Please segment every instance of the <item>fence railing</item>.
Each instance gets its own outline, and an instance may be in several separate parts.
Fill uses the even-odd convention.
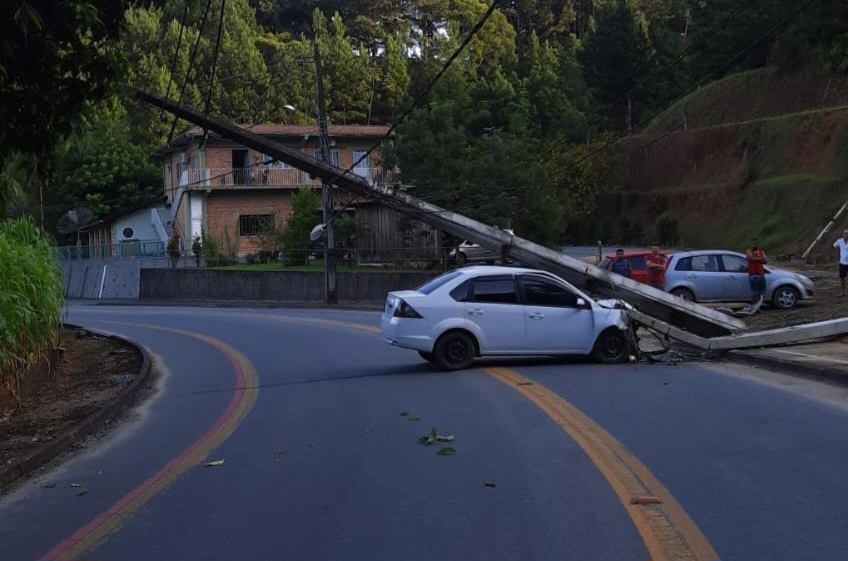
[[[182,185],[213,188],[262,187],[286,187],[317,186],[321,184],[320,179],[312,178],[306,173],[294,168],[287,168],[265,167],[258,167],[230,169],[226,168],[199,168],[186,170]],[[378,168],[358,168],[351,172],[367,179],[374,185],[381,185],[391,182],[392,176],[391,172]]]
[[[162,257],[166,255],[164,242],[157,240],[130,240],[115,244],[103,244],[72,246],[60,246],[55,248],[57,254],[60,259],[93,259],[116,258],[151,257]]]
[[[444,270],[451,266],[463,263],[457,261],[456,255],[452,255],[453,246],[415,246],[386,248],[348,247],[340,244],[334,251],[337,264],[342,267],[366,267],[400,269]],[[191,248],[182,248],[180,266],[214,266],[238,264],[255,264],[277,262],[298,265],[319,265],[323,262],[325,249],[319,244],[298,248],[259,248],[246,255],[228,255],[218,250],[213,253],[201,249],[196,256]],[[65,260],[78,260],[87,259],[168,257],[164,242],[153,240],[134,240],[111,245],[65,246],[55,248],[58,258]]]

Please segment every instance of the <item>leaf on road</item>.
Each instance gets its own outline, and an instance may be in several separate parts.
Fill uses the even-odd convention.
[[[409,413],[404,411],[399,414],[401,416],[408,416],[409,414]]]
[[[436,440],[440,442],[453,442],[456,436],[452,435],[436,435]]]
[[[69,486],[72,488],[81,488],[82,486],[82,484],[76,483],[71,483]]]
[[[484,482],[484,485],[485,487],[494,488],[496,487],[496,484],[492,482]]]
[[[224,459],[220,459],[220,460],[211,461],[206,464],[206,467],[216,467],[221,466],[223,465],[225,461]]]
[[[435,444],[436,440],[431,436],[423,436],[418,439],[418,444],[429,446]]]
[[[420,421],[422,419],[418,416],[408,416],[407,419],[407,421],[414,422]]]
[[[446,456],[451,456],[456,454],[456,450],[454,448],[450,447],[444,447],[439,450],[438,449],[437,455]]]

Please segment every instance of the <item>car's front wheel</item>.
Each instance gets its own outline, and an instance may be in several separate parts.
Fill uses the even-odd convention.
[[[626,333],[616,328],[610,328],[601,333],[595,343],[593,350],[593,357],[599,362],[610,364],[620,363],[625,362],[628,358],[630,350],[629,340]]]
[[[435,363],[443,369],[451,371],[459,370],[468,368],[472,364],[475,357],[475,347],[474,342],[470,335],[461,331],[451,331],[442,335],[437,341],[434,348],[434,353]]]
[[[779,309],[791,309],[798,303],[800,296],[798,290],[790,286],[781,286],[774,291],[772,302],[775,307]]]

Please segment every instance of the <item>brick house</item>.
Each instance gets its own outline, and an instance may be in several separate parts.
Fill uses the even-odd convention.
[[[191,240],[204,234],[216,240],[224,252],[241,257],[257,251],[260,244],[260,234],[270,227],[283,228],[291,215],[291,195],[302,187],[321,188],[320,181],[282,162],[272,162],[269,157],[211,133],[204,142],[202,129],[193,128],[159,151],[164,167],[164,191],[171,213],[170,225],[180,236],[184,250],[190,250]],[[357,231],[362,233],[357,242],[362,248],[398,245],[400,219],[394,212],[363,201],[355,201],[338,196],[357,221]],[[341,168],[348,168],[389,131],[387,126],[330,125],[331,164]],[[269,138],[289,148],[317,157],[319,148],[319,134],[316,126],[273,124],[244,125],[252,132]],[[352,171],[376,184],[383,183],[382,150],[378,147]]]

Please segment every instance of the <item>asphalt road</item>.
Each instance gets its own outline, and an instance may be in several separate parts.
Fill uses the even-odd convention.
[[[487,361],[462,373],[436,373],[414,353],[389,347],[379,338],[376,313],[317,310],[255,310],[80,306],[72,308],[69,321],[136,339],[156,354],[164,371],[156,395],[107,436],[91,440],[84,449],[0,498],[0,559],[191,560],[259,559],[330,560],[510,560],[639,561],[681,558],[751,561],[843,560],[848,558],[847,398],[838,390],[747,376],[743,367],[696,364],[602,366],[583,361]],[[427,447],[416,442],[433,429],[456,440]],[[446,445],[456,449],[453,457],[435,454]]]

